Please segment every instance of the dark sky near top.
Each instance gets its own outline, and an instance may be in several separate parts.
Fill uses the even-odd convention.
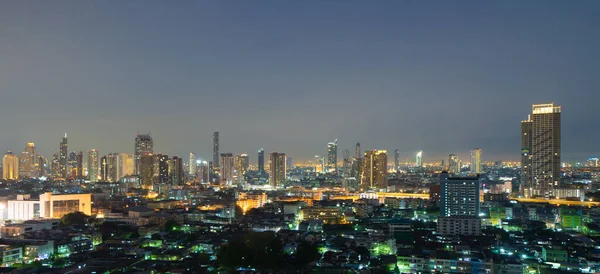
[[[399,149],[404,159],[423,149],[426,162],[457,152],[464,160],[469,149],[482,147],[485,160],[520,158],[520,121],[526,118],[533,103],[554,102],[563,106],[563,158],[600,156],[598,108],[600,96],[600,1],[191,1],[15,1],[0,1],[0,148],[20,151],[32,140],[45,157],[58,150],[63,132],[69,132],[70,150],[100,149],[101,155],[110,152],[132,152],[135,133],[152,131],[156,152],[183,155],[195,150],[203,160],[212,156],[212,131],[221,131],[221,152],[250,153],[253,164],[257,148],[284,152],[297,159],[309,159],[326,151],[326,143],[339,138],[339,154],[359,141],[364,148]]]

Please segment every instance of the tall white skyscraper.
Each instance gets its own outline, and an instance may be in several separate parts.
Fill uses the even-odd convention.
[[[197,157],[196,153],[192,152],[190,152],[189,157],[189,170],[188,174],[194,176],[196,175],[197,171]]]
[[[423,167],[423,153],[424,152],[420,151],[416,154],[416,167]]]

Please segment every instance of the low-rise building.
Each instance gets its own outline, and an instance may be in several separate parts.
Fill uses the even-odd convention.
[[[453,216],[451,217],[439,217],[437,225],[437,233],[443,235],[481,235],[481,219],[477,217],[471,216]]]

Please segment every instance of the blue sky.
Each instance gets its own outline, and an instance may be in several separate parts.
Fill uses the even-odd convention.
[[[58,149],[63,132],[69,132],[70,150],[100,149],[101,153],[133,151],[135,132],[152,132],[157,152],[182,155],[194,150],[204,159],[212,156],[212,131],[221,131],[221,152],[254,153],[262,146],[267,151],[282,151],[299,160],[326,153],[326,143],[338,138],[340,152],[360,142],[364,148],[399,149],[403,158],[412,158],[415,152],[423,149],[426,158],[445,158],[450,152],[463,156],[475,146],[484,149],[484,159],[518,159],[520,151],[519,122],[527,117],[533,103],[554,102],[563,106],[563,160],[600,155],[597,102],[600,98],[600,34],[600,2],[592,1],[2,1],[0,11],[0,148],[22,151],[28,141],[35,142],[40,152],[47,156]]]

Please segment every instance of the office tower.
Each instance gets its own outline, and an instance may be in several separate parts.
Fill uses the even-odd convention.
[[[424,152],[420,151],[416,154],[416,167],[423,167],[423,153]]]
[[[74,178],[76,177],[77,159],[77,153],[73,151],[69,153],[68,160],[68,171],[67,169],[68,178]]]
[[[142,155],[147,154],[153,154],[153,140],[150,134],[140,134],[138,133],[135,139],[134,158],[135,163],[134,164],[134,173],[140,175],[141,175],[141,159]]]
[[[37,169],[38,169],[37,173],[39,177],[46,176],[46,170],[47,160],[42,156],[37,156]]]
[[[90,149],[88,152],[88,160],[87,165],[88,175],[90,182],[94,183],[98,181],[98,177],[99,159],[98,151],[95,149]]]
[[[51,164],[52,176],[56,177],[60,177],[60,158],[59,153],[53,153],[52,161]]]
[[[523,193],[525,197],[543,196],[547,197],[552,196],[554,187],[558,186],[560,179],[561,143],[561,107],[551,104],[536,104],[532,105],[532,114],[529,115],[529,119],[521,122],[522,137],[521,138],[521,157]]]
[[[461,172],[460,162],[458,158],[455,154],[451,154],[449,155],[448,164],[448,171],[449,173],[460,174]]]
[[[220,154],[220,165],[221,163],[220,170],[220,184],[229,186],[232,185],[233,180],[234,166],[234,158],[232,153],[224,153]]]
[[[244,176],[248,170],[248,168],[250,165],[250,159],[248,158],[248,154],[242,154],[235,156],[235,172],[237,176],[239,185],[244,183]]]
[[[440,176],[440,217],[461,216],[471,216],[478,217],[480,208],[480,185],[479,176],[469,177],[450,177],[447,172],[443,172]]]
[[[209,169],[209,164],[207,161],[203,161],[198,164],[198,173],[197,178],[199,182],[204,183],[208,183],[210,182],[209,177],[210,170]]]
[[[363,158],[361,157],[356,158],[356,156],[353,160],[352,164],[351,177],[355,178],[355,179],[360,181],[362,172],[363,164]]]
[[[37,170],[35,166],[36,160],[37,154],[36,156],[36,151],[34,143],[29,142],[23,152],[22,151],[21,156],[19,159],[20,163],[19,164],[19,176],[22,178],[30,178],[35,177]]]
[[[134,155],[129,153],[120,153],[118,159],[118,163],[117,180],[119,180],[123,177],[130,175],[134,175]]]
[[[328,169],[324,172],[337,172],[337,139],[336,139],[332,142],[328,143],[327,148],[327,162],[326,169]]]
[[[471,173],[477,174],[481,173],[481,149],[479,148],[475,148],[475,149],[471,151],[471,163],[470,169],[471,167]]]
[[[195,176],[197,172],[197,158],[196,153],[192,152],[190,152],[189,157],[189,172],[188,174],[192,176]]]
[[[3,179],[8,180],[17,180],[19,177],[19,161],[18,157],[9,150],[5,154],[3,158]]]
[[[75,178],[79,180],[82,180],[83,178],[83,152],[81,151],[77,153],[76,158],[76,171]]]
[[[588,167],[599,167],[599,158],[593,157],[594,158],[589,158],[588,161]]]
[[[286,157],[285,153],[273,152],[270,155],[270,161],[269,184],[274,188],[283,187],[286,179]]]
[[[350,170],[351,166],[350,151],[346,149],[343,152],[343,177],[346,181],[350,176]]]
[[[154,155],[149,152],[145,152],[140,155],[139,168],[140,182],[143,189],[153,190],[153,163]]]
[[[258,170],[260,174],[264,174],[264,149],[262,148],[258,150]]]
[[[171,161],[167,155],[159,154],[153,154],[153,184],[164,185],[169,184],[171,179],[170,177],[169,170],[171,166]],[[160,189],[165,187],[159,187]]]
[[[219,166],[220,168],[219,156],[220,158],[219,149],[219,132],[214,132],[213,135],[213,165],[218,168]]]
[[[169,169],[169,174],[171,178],[171,184],[175,186],[180,186],[184,184],[184,177],[183,162],[182,158],[181,158],[177,156],[173,156],[170,162]]]
[[[107,182],[108,180],[109,175],[108,174],[108,163],[107,156],[102,156],[100,159],[100,173],[101,181],[103,182]]]
[[[209,167],[208,174],[208,183],[217,183],[218,175],[217,177],[214,171],[216,169],[213,162],[211,161],[209,161],[208,164],[208,169]]]
[[[355,153],[354,157],[357,158],[362,158],[360,143],[356,143],[355,149]]]
[[[374,150],[365,151],[363,161],[363,165],[361,177],[361,181],[359,187],[360,191],[375,190],[382,190],[387,189],[387,150]]]
[[[395,149],[394,154],[394,168],[397,173],[400,169],[400,153],[398,149]]]
[[[65,179],[68,177],[68,158],[67,160],[68,154],[68,149],[67,134],[66,132],[60,144],[59,159],[59,166],[58,164],[59,172],[59,177],[61,177]]]
[[[118,159],[119,155],[116,153],[110,153],[106,156],[107,158],[107,176],[105,180],[105,181],[110,182],[116,182],[119,180],[118,175]]]

